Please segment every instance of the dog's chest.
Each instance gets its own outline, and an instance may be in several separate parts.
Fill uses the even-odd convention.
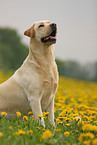
[[[58,82],[57,69],[56,71],[52,69],[49,71],[47,72],[49,73],[45,73],[45,76],[43,81],[42,90],[41,89],[42,93],[42,106],[45,111],[46,106],[51,102],[51,101],[54,97],[57,90]]]
[[[48,79],[45,79],[43,83],[43,87],[45,96],[51,96],[49,95],[54,94],[57,88],[57,82],[52,78]]]
[[[45,88],[45,92],[49,93],[48,92],[48,91],[52,93],[53,93],[57,90],[56,89],[58,82],[57,69],[55,68],[52,69],[51,67],[50,69],[48,69],[43,78],[44,78],[43,81],[43,88]]]

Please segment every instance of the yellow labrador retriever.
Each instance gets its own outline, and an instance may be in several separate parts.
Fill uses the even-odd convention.
[[[5,82],[1,84],[0,85],[0,112],[6,111],[8,115],[6,116],[11,117],[16,115],[16,111],[19,111],[23,113],[23,114],[27,114],[28,111],[32,109],[34,115],[37,120],[39,119],[38,115],[42,115],[42,111],[46,111],[49,112],[48,119],[50,122],[54,124],[54,98],[57,90],[58,84],[58,74],[57,67],[55,61],[54,48],[53,44],[56,43],[56,39],[57,27],[55,23],[52,23],[48,21],[38,21],[40,22],[35,22],[31,27],[24,32],[24,36],[25,35],[30,37],[30,43],[29,54],[28,56],[21,67],[14,73],[14,75]],[[44,124],[44,120],[45,119],[41,118],[41,122],[43,126],[45,126]]]

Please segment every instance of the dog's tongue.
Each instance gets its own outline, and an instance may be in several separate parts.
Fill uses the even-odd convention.
[[[50,36],[49,35],[50,39],[54,39],[56,37]]]
[[[50,37],[46,37],[45,40],[48,40],[49,38]]]
[[[56,38],[52,36],[49,36],[45,38],[45,40],[52,39]]]

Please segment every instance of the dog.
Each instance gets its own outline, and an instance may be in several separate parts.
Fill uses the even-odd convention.
[[[30,111],[32,110],[33,113],[35,117],[35,120],[40,120],[39,116],[37,115],[42,115],[43,110],[44,111],[49,112],[48,117],[49,122],[51,122],[54,126],[54,101],[55,95],[57,91],[58,85],[58,79],[59,79],[57,67],[55,60],[54,47],[55,42],[56,44],[57,25],[54,23],[49,22],[51,21],[38,21],[40,22],[35,22],[31,27],[24,32],[24,35],[30,37],[30,42],[29,53],[27,57],[20,68],[15,72],[13,76],[6,81],[4,83],[0,84],[0,112],[7,112],[7,117],[11,117],[16,116],[16,111],[20,111],[21,113],[26,114]],[[45,128],[44,120],[42,116],[41,118],[41,123]]]

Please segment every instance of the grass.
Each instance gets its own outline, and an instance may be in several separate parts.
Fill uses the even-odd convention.
[[[95,83],[84,81],[60,77],[59,86],[55,99],[55,106],[54,110],[55,114],[55,127],[50,124],[47,120],[47,116],[44,112],[44,116],[46,127],[44,128],[37,122],[35,120],[33,114],[29,114],[25,117],[20,114],[20,116],[17,112],[17,118],[7,119],[3,116],[0,120],[0,145],[17,145],[15,144],[22,145],[73,145],[97,145],[97,83]],[[1,83],[10,77],[2,73],[0,73],[0,83]]]

